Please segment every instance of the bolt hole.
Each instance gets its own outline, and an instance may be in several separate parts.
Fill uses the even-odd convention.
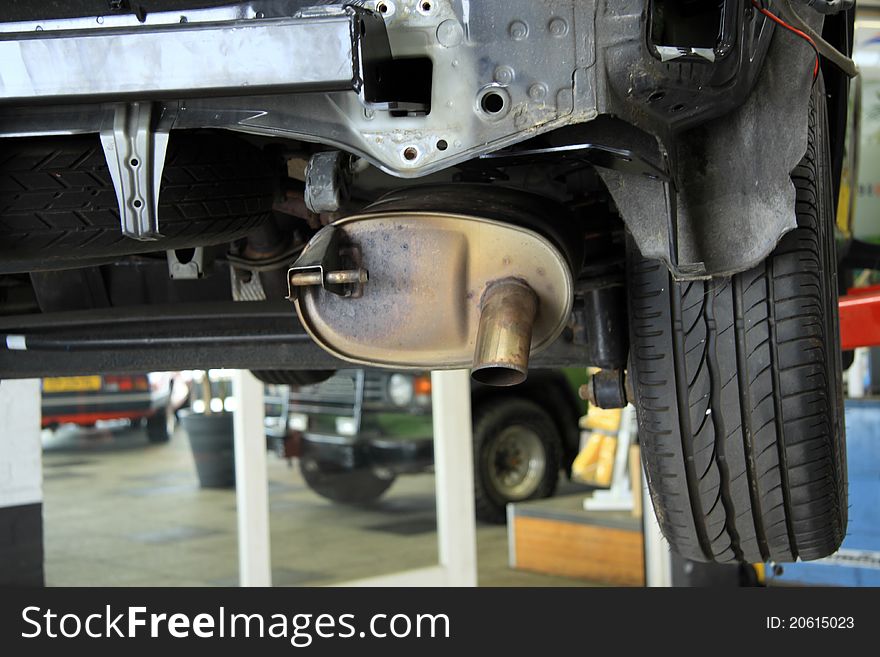
[[[136,159],[132,159],[130,162],[130,163],[132,167],[136,167],[139,165],[139,161]]]
[[[376,10],[381,14],[386,14],[389,12],[389,8],[387,4],[384,2],[379,2],[376,6]]]
[[[481,107],[486,113],[493,114],[499,113],[504,107],[504,99],[499,93],[491,92],[484,95],[481,100]]]
[[[648,97],[648,102],[654,103],[659,101],[663,99],[666,95],[664,91],[659,91],[659,90],[651,93]]]
[[[438,141],[436,145],[438,150],[443,151],[447,150],[448,146],[448,144],[446,140],[442,139],[438,140]]]
[[[141,208],[143,204],[141,200],[137,199],[133,201],[133,206],[136,208]]]
[[[418,150],[414,147],[411,146],[406,148],[403,152],[404,158],[408,161],[412,161],[416,159],[418,155]]]
[[[422,11],[426,13],[430,12],[432,8],[432,4],[430,1],[426,0],[422,2],[420,6]]]
[[[681,104],[677,104],[672,107],[671,108],[671,112],[677,113],[682,111],[685,109],[685,105]]]

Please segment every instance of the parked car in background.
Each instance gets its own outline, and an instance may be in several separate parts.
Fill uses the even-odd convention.
[[[43,378],[42,383],[42,428],[54,428],[63,424],[73,424],[88,427],[99,421],[120,420],[143,423],[150,443],[163,443],[168,441],[170,419],[173,415],[171,398],[173,376],[168,373],[152,373],[146,374],[61,377]]]
[[[287,456],[298,456],[301,473],[308,486],[323,497],[342,504],[365,504],[375,501],[387,491],[399,475],[424,472],[434,467],[431,408],[431,382],[430,375],[346,368],[319,383],[297,386],[267,386],[267,433],[278,439],[279,451]],[[575,368],[563,371],[543,370],[533,371],[525,383],[506,390],[473,383],[472,400],[476,513],[479,519],[489,522],[504,522],[507,503],[552,496],[556,491],[560,468],[568,473],[579,448],[578,420],[586,408],[576,395],[577,386],[586,381],[586,370]],[[278,419],[287,416],[286,428]]]

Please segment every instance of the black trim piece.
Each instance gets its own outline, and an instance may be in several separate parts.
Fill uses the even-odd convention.
[[[350,368],[350,364],[330,355],[313,342],[298,321],[293,304],[286,301],[222,302],[104,308],[81,311],[0,317],[0,379],[91,374],[145,372],[217,368],[250,369],[330,370]],[[584,348],[562,338],[531,358],[531,367],[544,369],[587,364]],[[24,336],[25,350],[6,348],[5,336]],[[15,338],[11,344],[21,346],[21,339]]]
[[[44,566],[42,502],[23,505],[0,507],[0,586],[44,587]]]

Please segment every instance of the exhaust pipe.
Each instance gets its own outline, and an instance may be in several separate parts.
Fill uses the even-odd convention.
[[[474,382],[506,387],[525,381],[530,356],[551,344],[568,325],[574,298],[573,272],[580,268],[582,235],[567,210],[542,197],[489,185],[423,185],[395,192],[357,214],[347,216],[321,229],[311,240],[288,272],[289,298],[294,301],[301,324],[318,345],[344,361],[386,369],[471,369]],[[488,216],[475,216],[468,205],[474,205]]]
[[[521,383],[526,380],[532,339],[532,331],[538,308],[538,298],[534,290],[525,282],[515,278],[507,278],[490,283],[483,295],[472,371],[472,378],[479,383],[496,386],[511,386]]]

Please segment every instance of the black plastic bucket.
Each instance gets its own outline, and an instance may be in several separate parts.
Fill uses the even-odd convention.
[[[181,412],[182,424],[188,435],[201,488],[235,488],[235,473],[233,413],[217,413],[208,415],[189,412]]]

